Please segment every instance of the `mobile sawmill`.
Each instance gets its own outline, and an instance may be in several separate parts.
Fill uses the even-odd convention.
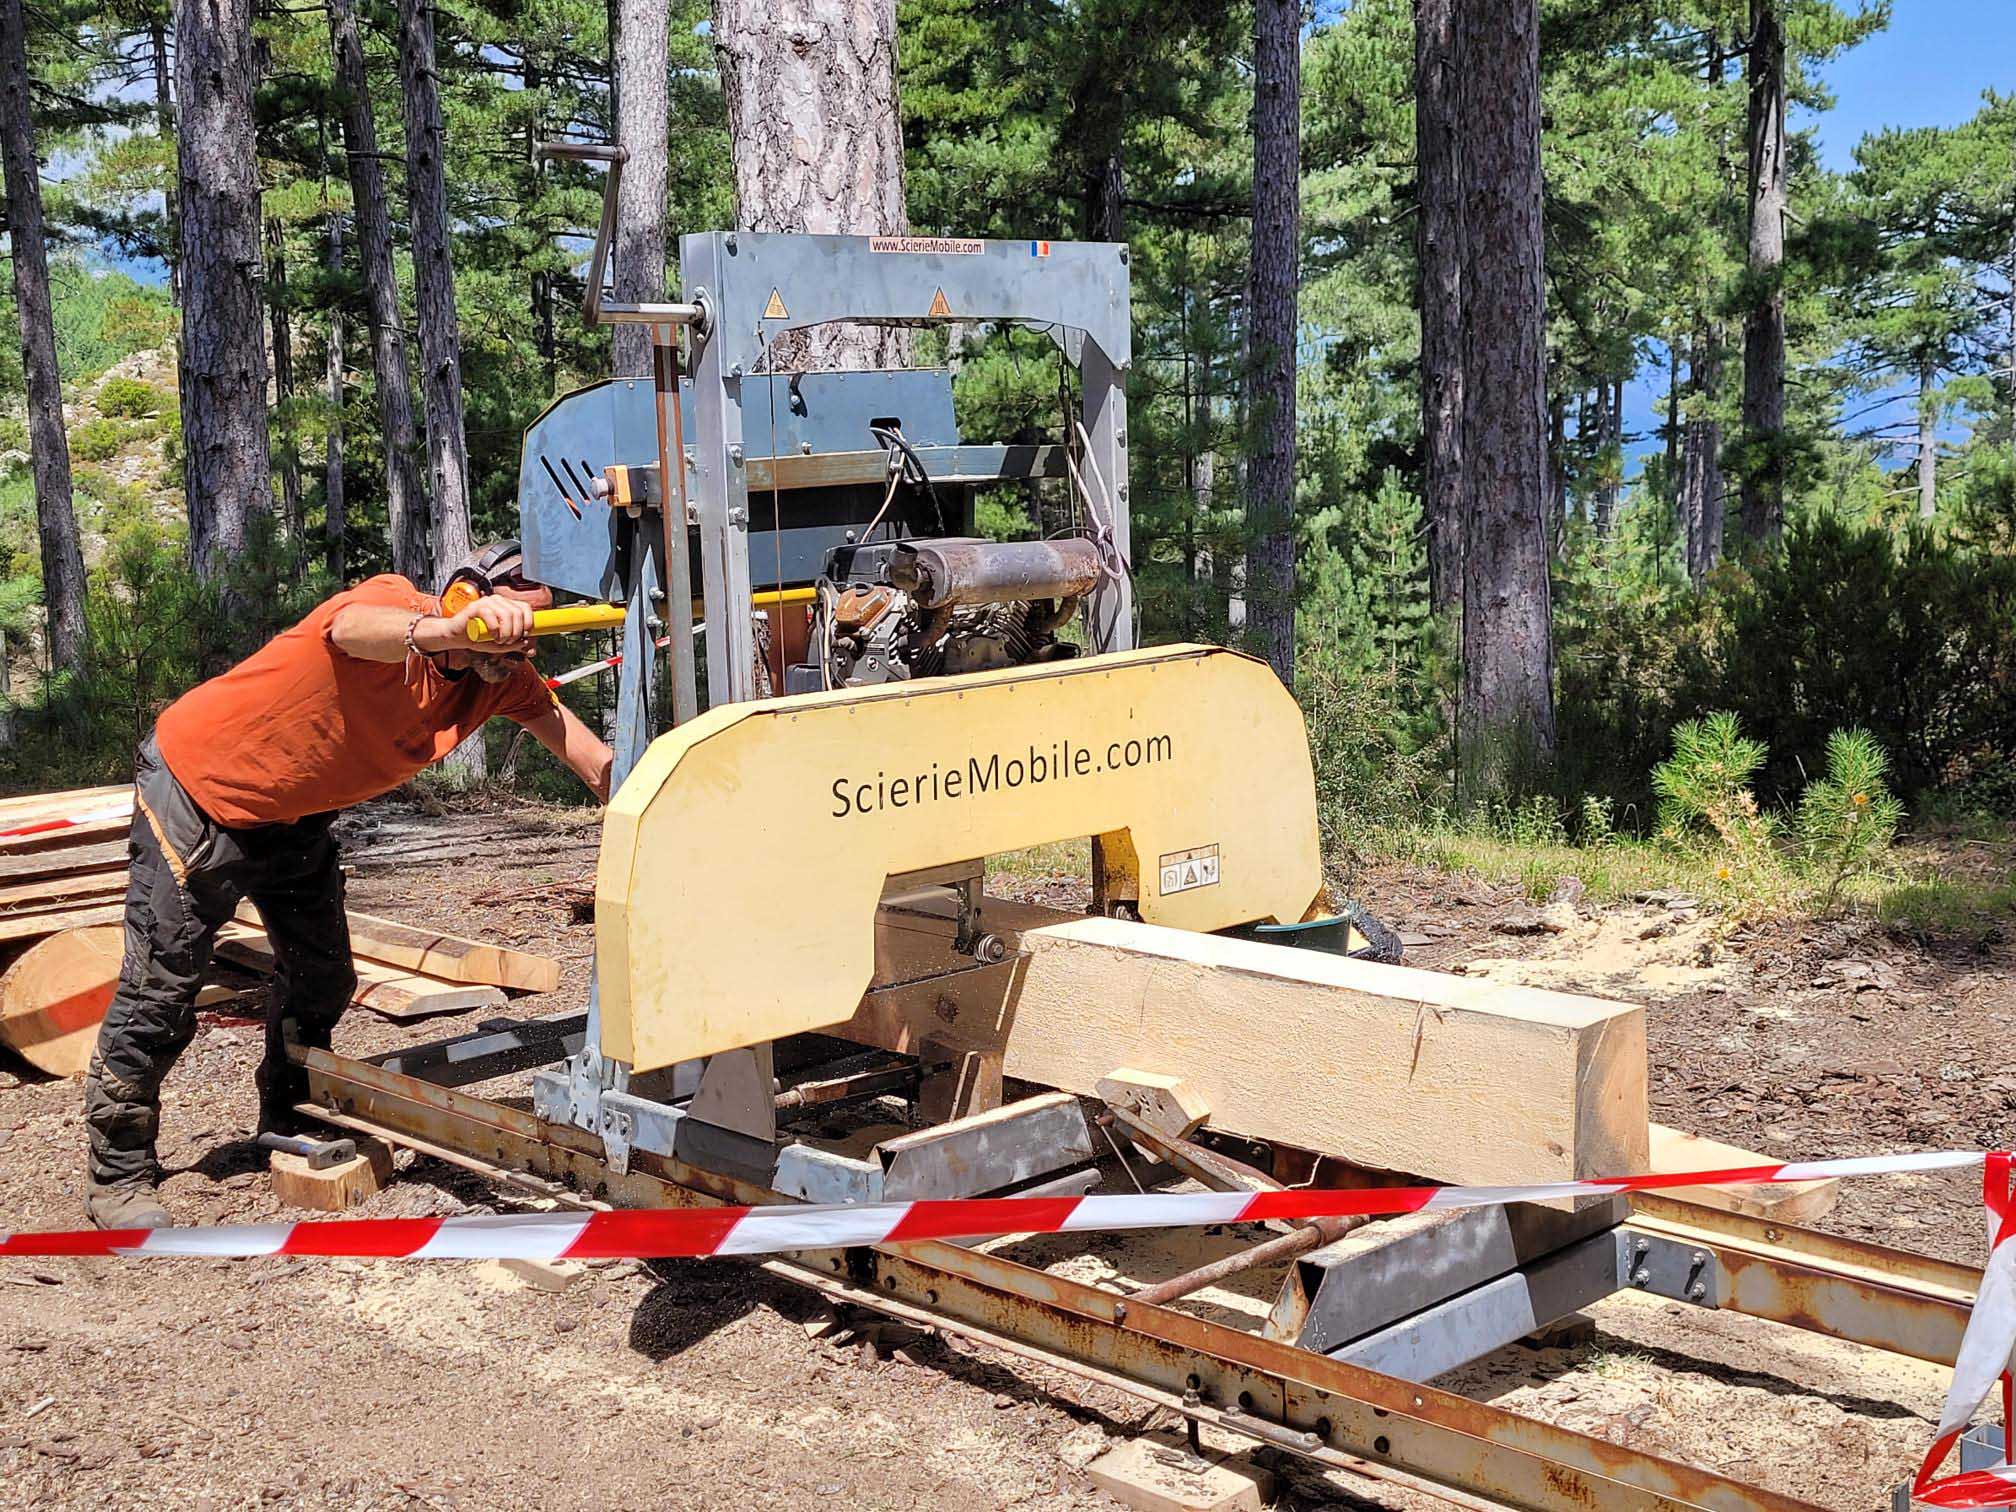
[[[1304,945],[1360,943],[1325,894],[1308,742],[1298,707],[1265,664],[1216,646],[1135,646],[1126,379],[1132,365],[1127,247],[1114,244],[715,232],[681,237],[679,302],[621,305],[602,291],[623,149],[556,145],[547,155],[607,164],[602,224],[587,270],[586,319],[649,330],[655,373],[594,383],[553,403],[524,436],[519,499],[527,574],[620,622],[615,781],[597,867],[594,979],[586,1013],[488,1028],[364,1061],[299,1047],[319,1118],[473,1168],[504,1185],[573,1206],[865,1201],[1090,1190],[1108,1152],[1139,1179],[1227,1188],[1566,1178],[1645,1168],[1644,1014],[1635,1006],[1422,972]],[[1476,1507],[1789,1509],[1806,1503],[1422,1384],[1623,1289],[1747,1314],[1950,1364],[1979,1272],[1688,1202],[1643,1197],[1292,1229],[1233,1261],[1286,1260],[1279,1296],[1258,1332],[1211,1323],[1171,1305],[1212,1278],[1180,1275],[1129,1297],[1020,1264],[1002,1249],[931,1242],[804,1254],[767,1263],[839,1304],[910,1319],[1084,1374],[1267,1446]],[[1038,443],[986,444],[961,436],[945,370],[790,372],[773,360],[780,337],[835,322],[1028,327],[1048,333],[1077,378],[1063,433]],[[987,895],[989,857],[1089,838],[1091,911],[1069,913]],[[1068,519],[1021,542],[979,537],[975,495],[1005,482],[1067,493]],[[906,1128],[864,1150],[821,1134],[834,1110],[880,1100]]]

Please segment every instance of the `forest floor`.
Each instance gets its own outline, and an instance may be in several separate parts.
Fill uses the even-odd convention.
[[[927,1338],[883,1359],[866,1343],[818,1332],[811,1296],[740,1262],[597,1265],[566,1291],[539,1291],[493,1264],[278,1261],[152,1263],[82,1260],[0,1266],[0,1506],[720,1508],[1107,1508],[1082,1468],[1102,1446],[1167,1422],[1134,1398],[955,1341]],[[1382,864],[1359,872],[1356,892],[1414,939],[1412,963],[1579,988],[1648,1004],[1654,1118],[1782,1159],[2007,1143],[2016,1078],[1991,1050],[2016,1007],[2009,946],[1991,936],[1956,945],[1902,938],[1869,921],[1757,925],[1731,932],[1683,897],[1584,906],[1563,933],[1506,934],[1532,911],[1518,884]],[[1509,1349],[1439,1383],[1470,1395],[1838,1508],[1878,1508],[1926,1447],[1946,1372],[1740,1317],[1623,1296],[1597,1307],[1594,1341],[1571,1349]],[[589,964],[593,815],[514,804],[441,815],[384,803],[344,820],[354,906],[545,950],[567,963],[567,989],[513,1005],[519,1016],[579,1008]],[[250,1140],[260,1030],[249,1018],[209,1012],[166,1090],[166,1200],[186,1223],[281,1218]],[[78,1086],[0,1063],[0,1215],[15,1228],[71,1228],[82,1217]],[[1958,1259],[1979,1260],[1978,1187],[1958,1176],[1852,1182],[1825,1228]],[[1030,1240],[1009,1253],[1096,1282],[1149,1281],[1242,1241],[1209,1233],[1098,1239],[1074,1254]],[[453,1168],[402,1156],[402,1176],[363,1210],[376,1216],[457,1213],[499,1206],[494,1190]],[[1284,1508],[1428,1507],[1442,1503],[1277,1461]],[[338,1049],[361,1054],[474,1026],[485,1014],[401,1028],[355,1010],[338,1031]],[[1194,1304],[1221,1321],[1256,1323],[1279,1277],[1263,1272]],[[1075,877],[1021,871],[995,888],[1064,904],[1081,897]]]

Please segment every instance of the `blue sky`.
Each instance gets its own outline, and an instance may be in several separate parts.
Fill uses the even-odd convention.
[[[1838,172],[1853,168],[1855,146],[1864,136],[1888,127],[1953,126],[1976,114],[1984,88],[2016,93],[2016,0],[1894,0],[1891,25],[1820,70],[1836,104],[1822,115],[1795,109],[1792,129],[1815,131],[1823,165]],[[1635,458],[1660,448],[1663,415],[1664,357],[1659,357],[1659,373],[1626,386],[1626,429],[1639,437],[1629,448]]]
[[[1890,27],[1822,69],[1822,76],[1838,103],[1817,122],[1822,160],[1829,169],[1845,170],[1852,166],[1854,145],[1862,136],[1889,126],[1952,126],[1976,113],[1983,89],[2016,90],[2016,0],[1895,0]],[[1811,125],[1815,119],[1808,113],[1797,125]]]

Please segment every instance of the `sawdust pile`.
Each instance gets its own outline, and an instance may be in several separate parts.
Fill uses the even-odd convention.
[[[1486,957],[1463,963],[1461,972],[1503,983],[1632,997],[1676,996],[1727,985],[1733,962],[1721,946],[1717,920],[1711,917],[1676,918],[1672,911],[1656,906],[1645,910],[1609,911],[1595,918],[1578,917],[1561,932],[1547,936],[1534,953],[1521,957]]]

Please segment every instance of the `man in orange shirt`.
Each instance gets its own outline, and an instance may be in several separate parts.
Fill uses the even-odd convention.
[[[84,1089],[89,1153],[86,1212],[101,1228],[155,1228],[172,1222],[154,1194],[161,1083],[194,1033],[195,1003],[217,931],[244,897],[257,906],[277,964],[260,1073],[261,1129],[287,1130],[307,1086],[284,1052],[286,1039],[324,1048],[355,987],[333,821],[337,811],[392,790],[501,715],[521,724],[607,801],[612,752],[555,698],[528,659],[533,610],[551,603],[550,591],[523,578],[518,542],[490,546],[449,577],[470,581],[478,596],[453,615],[401,576],[381,575],[334,596],[237,666],[190,691],[166,709],[138,753],[123,961],[119,985],[105,1016]],[[490,634],[472,641],[468,628],[480,620]]]

